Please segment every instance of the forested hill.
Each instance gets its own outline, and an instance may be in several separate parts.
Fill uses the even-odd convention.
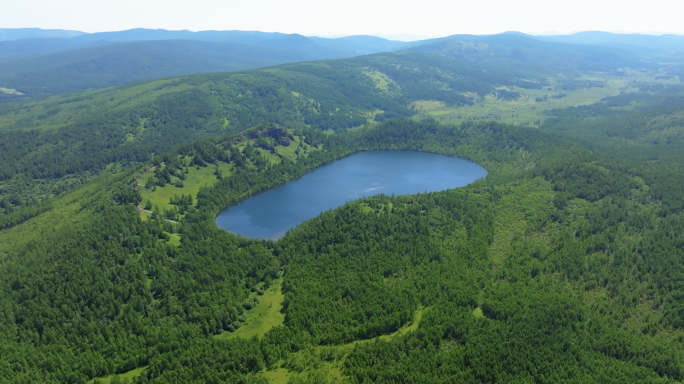
[[[340,131],[399,117],[414,116],[425,117],[426,108],[438,120],[453,119],[474,120],[499,118],[491,112],[501,110],[514,119],[522,110],[535,111],[537,127],[554,100],[565,106],[595,101],[606,95],[614,95],[625,89],[639,90],[640,82],[660,77],[675,80],[660,80],[659,86],[667,86],[678,78],[674,75],[662,76],[672,68],[638,71],[626,68],[634,57],[627,53],[608,63],[592,55],[598,47],[585,48],[541,42],[524,37],[502,35],[484,38],[483,42],[446,40],[409,51],[369,55],[354,58],[290,64],[252,71],[195,75],[12,102],[0,103],[0,189],[3,195],[1,213],[13,212],[17,219],[5,219],[10,224],[38,212],[34,207],[55,196],[79,186],[101,172],[128,168],[179,145],[199,138],[235,133],[263,123],[276,123],[288,127]],[[49,65],[104,83],[127,77],[147,77],[151,65],[157,73],[183,70],[183,55],[174,62],[164,61],[171,51],[180,47],[192,53],[201,45],[208,69],[224,66],[226,56],[212,48],[225,43],[166,41],[114,44],[82,50],[88,68],[56,52],[54,60],[34,66],[29,58],[21,67],[25,78],[36,82],[36,90],[51,81],[38,67]],[[109,76],[100,76],[99,71],[118,56],[110,56],[111,49],[139,60],[137,66],[126,65],[126,71],[118,74],[113,67]],[[265,63],[292,58],[285,51],[278,56],[256,47],[230,45],[253,58],[260,57]],[[337,41],[372,46],[379,43],[371,37],[350,37]],[[64,85],[72,89],[87,85],[65,77]],[[474,116],[470,112],[460,115],[467,108],[483,111]],[[243,58],[229,55],[237,66]],[[14,65],[6,61],[0,67]],[[100,63],[102,54],[109,58]]]
[[[371,36],[354,36],[332,39],[289,34],[242,31],[204,31],[200,32],[136,29],[127,31],[85,34],[70,38],[45,37],[3,41],[0,33],[0,90],[9,89],[15,91],[3,94],[5,98],[32,97],[123,84],[136,81],[198,73],[234,71],[264,67],[285,63],[350,57],[399,49],[406,44]],[[19,35],[22,31],[13,31]]]
[[[501,34],[488,36],[458,35],[416,43],[406,50],[421,52],[433,52],[471,62],[488,69],[499,71],[516,71],[532,73],[548,73],[580,71],[607,71],[628,67],[638,68],[645,65],[637,54],[614,47],[603,47],[541,41],[531,36],[526,36],[519,34]]]
[[[630,51],[612,47],[570,44],[541,41],[531,36],[504,34],[488,36],[458,35],[410,43],[397,42],[370,36],[352,36],[333,39],[287,34],[238,31],[210,31],[196,32],[136,29],[127,31],[87,34],[67,39],[52,38],[0,41],[0,90],[12,90],[0,94],[6,99],[52,94],[187,74],[241,70],[292,62],[352,57],[367,54],[404,50],[434,53],[466,61],[496,74],[506,71],[533,78],[543,72],[549,75],[568,72],[595,70],[604,71],[643,66],[642,57]]]
[[[138,81],[190,74],[213,72],[230,72],[255,68],[273,66],[279,64],[325,58],[335,55],[320,55],[235,43],[211,42],[183,40],[165,40],[128,43],[103,43],[81,49],[36,56],[15,60],[0,61],[0,83],[4,87],[14,89],[28,95],[52,94],[118,85]]]
[[[88,34],[71,31],[26,29],[22,30],[0,30],[0,99],[14,99],[122,84],[133,81],[158,79],[167,76],[257,68],[283,63],[351,57],[368,54],[406,50],[433,52],[468,61],[488,70],[500,71],[505,69],[532,72],[545,71],[550,74],[575,70],[605,70],[629,67],[657,67],[660,63],[678,61],[684,46],[680,36],[621,35],[596,32],[587,32],[564,36],[534,36],[516,33],[481,36],[475,35],[456,35],[407,43],[370,36],[351,36],[339,38],[308,37],[296,34],[268,33],[253,31],[178,31],[143,29]]]
[[[546,78],[522,78],[509,74],[498,74],[461,61],[430,53],[387,53],[349,59],[285,65],[268,69],[229,74],[197,75],[84,92],[0,105],[0,178],[5,196],[18,203],[39,200],[78,185],[86,178],[110,166],[123,167],[148,160],[152,154],[162,153],[177,145],[201,137],[239,132],[258,124],[270,122],[293,128],[311,127],[316,129],[339,131],[390,118],[413,115],[416,111],[413,102],[421,100],[435,100],[452,106],[472,105],[501,86],[539,88],[548,83]]]

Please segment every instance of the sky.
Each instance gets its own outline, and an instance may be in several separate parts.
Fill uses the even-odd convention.
[[[252,30],[322,36],[356,35],[363,34],[390,36],[396,35],[434,37],[463,33],[472,34],[490,34],[513,30],[533,34],[561,34],[589,30],[684,34],[684,25],[681,21],[681,10],[676,6],[681,0],[618,1],[596,0],[451,0],[410,0],[137,0],[0,0],[0,28],[18,28],[35,27],[47,29],[66,29],[87,32],[114,31],[135,28],[156,28],[176,30]]]

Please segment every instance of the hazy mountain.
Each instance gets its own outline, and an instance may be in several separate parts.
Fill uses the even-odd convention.
[[[471,35],[456,35],[412,43],[408,50],[414,51],[439,53],[458,59],[476,63],[486,68],[498,67],[503,71],[524,71],[535,72],[542,71],[606,69],[641,65],[639,58],[632,52],[612,47],[557,43],[541,41],[533,37],[518,33],[505,33],[496,35],[481,36]]]
[[[360,35],[356,36],[350,36],[332,39],[316,37],[309,37],[318,44],[344,52],[353,53],[359,55],[391,51],[398,50],[409,45],[405,42],[389,40],[380,37],[364,35]]]
[[[21,90],[29,95],[63,92],[114,85],[128,82],[195,73],[243,70],[299,61],[341,58],[395,50],[406,45],[402,42],[392,41],[372,36],[353,36],[331,39],[289,34],[246,31],[204,31],[198,32],[143,29],[133,29],[125,31],[83,34],[70,38],[34,38],[0,42],[0,86]]]
[[[31,38],[25,39],[6,41],[0,41],[0,61],[5,60],[9,60],[67,50],[88,46],[89,45],[81,42],[70,39],[58,38]]]
[[[8,29],[4,29],[0,28],[0,41],[6,41],[30,38],[69,38],[84,34],[84,32],[67,30],[53,29],[28,28]]]
[[[194,32],[185,30],[177,31],[144,29],[140,28],[125,31],[96,33],[78,36],[72,40],[83,42],[91,42],[104,40],[109,41],[131,41],[179,39],[224,42],[234,42],[309,53],[315,52],[330,57],[345,57],[350,55],[374,53],[400,48],[404,43],[371,36],[353,36],[331,39],[332,38],[307,37],[297,34],[272,33],[253,31],[204,31]]]
[[[338,55],[343,51],[345,55],[351,52],[361,51],[365,53],[374,53],[402,47],[404,43],[373,36],[351,36],[333,39],[318,37],[308,37],[297,34],[289,34],[273,32],[243,31],[170,31],[162,29],[147,29],[139,28],[125,31],[95,33],[79,36],[73,40],[84,42],[92,42],[101,40],[112,41],[172,40],[179,39],[241,43],[299,51],[309,51],[313,49],[320,50],[322,46],[331,50],[329,54],[333,54],[333,49]]]
[[[0,41],[0,86],[20,90],[29,95],[63,92],[107,86],[163,77],[208,72],[234,71],[299,61],[343,58],[375,53],[404,50],[435,53],[452,58],[465,61],[487,70],[518,75],[559,71],[592,70],[608,70],[624,67],[645,65],[636,53],[649,53],[669,47],[675,49],[683,36],[620,35],[602,32],[587,32],[565,36],[532,36],[517,32],[483,36],[469,35],[456,35],[407,43],[370,36],[351,36],[339,38],[306,37],[301,35],[250,31],[173,31],[157,29],[132,29],[124,31],[83,34],[69,38],[38,38],[9,41]]]
[[[313,54],[318,58],[337,58],[395,50],[405,46],[404,42],[394,41],[372,36],[351,36],[340,38],[307,37],[296,34],[270,33],[254,31],[172,31],[160,29],[144,29],[140,28],[122,31],[72,35],[64,34],[51,39],[43,38],[38,39],[28,35],[7,41],[0,40],[0,60],[4,60],[34,55],[85,47],[95,43],[108,42],[126,42],[164,40],[186,40],[239,43],[299,52],[309,54]]]
[[[147,41],[111,44],[48,54],[9,61],[0,62],[0,86],[19,90],[30,95],[64,92],[115,85],[129,82],[196,73],[236,71],[304,60],[322,58],[298,52],[233,43],[180,40],[165,40],[163,41]]]
[[[544,36],[534,36],[535,39],[551,42],[556,42],[576,44],[612,46],[617,47],[639,53],[645,53],[657,51],[684,51],[684,36],[671,34],[663,35],[623,34],[617,34],[599,31],[586,31],[568,35]]]

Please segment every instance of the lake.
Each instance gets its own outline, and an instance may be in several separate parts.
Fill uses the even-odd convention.
[[[464,186],[487,175],[486,169],[477,164],[463,159],[430,153],[411,151],[384,151],[378,150],[357,153],[316,169],[295,180],[250,197],[232,206],[220,213],[216,220],[218,227],[232,233],[252,238],[271,239],[279,239],[290,229],[301,223],[317,216],[324,211],[338,207],[349,201],[382,193],[388,195],[405,195],[438,191]]]

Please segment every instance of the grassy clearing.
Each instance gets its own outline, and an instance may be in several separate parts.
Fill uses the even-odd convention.
[[[403,336],[410,332],[417,330],[425,310],[425,308],[421,307],[415,311],[414,316],[411,322],[398,330],[392,334],[380,336],[380,339],[384,341],[389,341],[397,337]]]
[[[391,334],[385,335],[380,336],[379,339],[383,341],[390,341],[395,338],[403,336],[410,332],[417,330],[423,315],[426,308],[420,307],[415,312],[412,321],[401,328],[395,332]],[[367,340],[357,341],[351,344],[355,345],[361,343],[368,343],[374,340]]]
[[[593,104],[608,96],[614,96],[624,92],[633,92],[637,90],[635,86],[638,82],[655,83],[670,83],[674,80],[662,80],[654,78],[660,73],[651,73],[632,70],[626,70],[623,76],[584,76],[578,80],[591,80],[604,82],[606,87],[585,88],[571,91],[562,89],[560,83],[564,78],[550,79],[550,86],[538,90],[513,87],[507,90],[518,92],[521,96],[514,100],[505,100],[497,99],[494,94],[486,95],[484,99],[475,97],[477,101],[471,106],[450,107],[439,101],[429,100],[416,101],[411,105],[419,112],[414,118],[419,119],[428,116],[445,123],[459,123],[464,121],[483,120],[491,120],[513,125],[538,126],[547,118],[545,111],[552,109],[563,108]],[[562,93],[566,96],[559,97]]]
[[[279,368],[263,371],[257,375],[266,379],[273,384],[286,384],[293,375],[290,371],[285,368],[279,367]]]
[[[0,87],[0,92],[12,95],[24,95],[24,93],[20,92],[15,89]]]
[[[139,211],[140,216],[143,221],[146,221],[150,219],[152,215],[150,213],[143,211]]]
[[[169,233],[170,238],[169,243],[170,244],[176,246],[180,246],[180,236],[179,234]]]
[[[191,195],[195,201],[201,186],[210,186],[218,181],[215,174],[216,169],[216,165],[210,165],[206,167],[191,168],[186,176],[186,180],[182,181],[184,186],[180,188],[170,184],[168,184],[163,187],[156,187],[154,191],[141,188],[140,192],[143,199],[143,205],[149,200],[153,206],[158,207],[161,211],[171,209],[173,206],[169,203],[171,198],[177,195]],[[218,167],[222,172],[224,177],[229,176],[233,165],[221,163]],[[137,182],[144,186],[148,179],[153,176],[153,172],[151,171],[142,175]],[[177,181],[176,177],[172,177],[173,181]]]
[[[116,375],[116,374],[101,378],[98,378],[88,381],[87,384],[92,384],[96,383],[103,384],[109,384],[116,376],[123,382],[129,382],[135,378],[141,375],[148,367],[140,367],[142,368],[137,368],[131,371]]]
[[[226,339],[238,337],[249,338],[253,336],[261,337],[273,327],[283,324],[285,316],[281,311],[284,296],[281,289],[282,282],[282,278],[273,282],[271,286],[265,292],[263,296],[257,296],[259,304],[247,312],[247,322],[234,332],[229,332],[225,331],[221,334],[214,337],[218,339]]]
[[[297,156],[296,151],[299,150],[301,155],[305,155],[305,152],[309,152],[316,149],[305,143],[298,136],[294,136],[294,140],[290,142],[290,146],[275,145],[275,154],[262,148],[255,148],[261,155],[265,157],[274,164],[280,163],[280,156],[293,160],[296,160]],[[249,142],[254,147],[257,141],[255,138],[250,140],[245,140],[235,146],[242,151],[247,145]],[[293,130],[288,130],[289,133],[293,133]]]
[[[286,158],[292,159],[296,159],[297,155],[295,152],[300,148],[300,153],[305,147],[308,151],[312,148],[305,143],[297,136],[295,136],[294,141],[288,146],[279,146],[275,147],[276,153]]]
[[[139,125],[137,128],[136,133],[127,133],[125,137],[125,142],[133,142],[138,138],[145,132],[146,128],[145,129],[145,124],[148,119],[149,118],[141,118],[140,121]]]
[[[140,190],[143,201],[142,206],[146,206],[148,201],[161,212],[172,209],[174,206],[170,204],[170,199],[177,195],[190,195],[196,201],[200,187],[213,185],[218,181],[215,174],[217,166],[212,164],[206,167],[190,167],[183,184],[180,188],[172,184],[167,184],[163,187],[158,186],[151,190],[141,187]],[[317,149],[303,142],[300,137],[295,136],[288,146],[275,145],[275,154],[261,148],[254,149],[274,164],[279,164],[282,158],[296,160],[299,150],[299,156],[304,156],[308,153]],[[219,163],[218,168],[224,177],[230,177],[232,169],[232,164]],[[138,184],[145,185],[149,178],[154,176],[153,170],[149,170],[138,177]],[[257,139],[241,141],[236,147],[241,150],[249,143],[255,145]],[[149,214],[141,211],[141,217],[145,220],[149,219]],[[186,157],[182,160],[188,165],[191,159]],[[172,175],[172,182],[176,183],[178,179]],[[144,129],[144,120],[139,129]]]
[[[379,71],[375,70],[368,70],[363,72],[363,74],[369,77],[375,84],[376,88],[386,93],[391,94],[398,93],[398,87],[396,83],[390,78],[385,74]]]
[[[265,370],[257,374],[258,377],[264,378],[273,384],[286,384],[289,380],[294,378],[309,379],[322,377],[333,383],[343,381],[342,368],[347,355],[358,345],[373,342],[377,339],[356,341],[348,344],[333,346],[320,346],[297,352],[289,356],[286,361],[281,361],[269,370]],[[386,342],[405,335],[418,329],[422,317],[426,308],[420,307],[414,314],[413,320],[394,333],[380,336],[379,339]],[[336,356],[332,361],[324,356]],[[293,367],[292,371],[286,367]]]
[[[485,317],[481,308],[479,307],[478,307],[474,309],[472,313],[474,317],[479,318],[483,318]]]
[[[318,378],[322,377],[332,383],[342,382],[344,378],[341,371],[341,367],[338,361],[333,362],[318,362],[316,369],[307,369],[301,372],[291,371],[282,367],[278,367],[274,369],[260,372],[257,376],[267,379],[271,384],[287,384],[290,379],[296,378],[307,379],[311,380],[313,377]]]

